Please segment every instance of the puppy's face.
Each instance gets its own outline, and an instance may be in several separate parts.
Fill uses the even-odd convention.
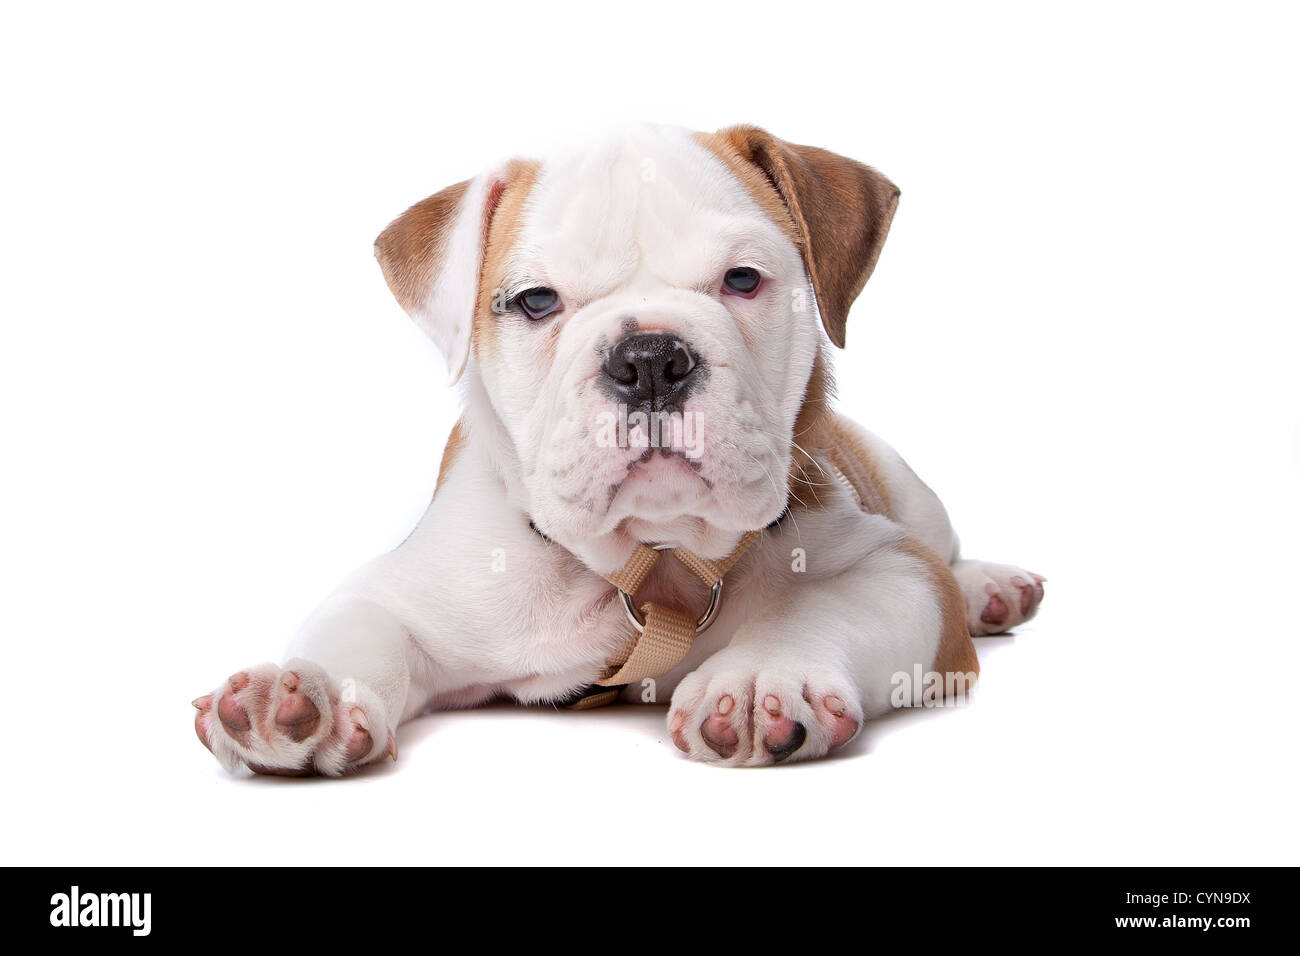
[[[786,144],[750,127],[703,135],[646,127],[545,162],[517,161],[439,194],[409,211],[381,236],[376,248],[394,293],[443,347],[455,376],[468,367],[506,437],[526,508],[538,528],[576,551],[590,553],[594,542],[663,541],[709,554],[726,553],[744,531],[766,526],[786,508],[797,439],[795,426],[810,400],[809,386],[825,330],[842,345],[844,313],[874,264],[898,192],[877,173],[832,154]]]
[[[785,507],[793,430],[820,336],[800,255],[792,240],[709,150],[685,135],[648,131],[609,142],[538,168],[512,230],[494,230],[485,282],[492,299],[476,316],[474,356],[493,405],[513,440],[537,526],[562,540],[591,538],[622,530],[639,540],[672,540],[697,544],[710,528],[737,533],[770,523]]]

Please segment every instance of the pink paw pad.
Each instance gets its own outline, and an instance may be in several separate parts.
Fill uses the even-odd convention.
[[[807,736],[807,731],[803,724],[785,715],[780,699],[774,695],[768,693],[763,700],[763,709],[768,716],[767,728],[763,736],[763,745],[775,762],[781,762],[790,756],[802,746]]]
[[[980,616],[980,620],[987,624],[998,626],[1004,625],[1008,620],[1010,613],[1009,608],[999,593],[998,585],[990,583],[985,586],[985,592],[988,596],[988,601]]]
[[[246,744],[251,730],[251,722],[247,711],[236,695],[245,690],[249,685],[249,675],[245,672],[240,672],[229,678],[227,690],[221,696],[217,704],[217,716],[227,733],[242,744]]]
[[[1005,633],[1034,617],[1044,597],[1044,577],[1018,567],[963,559],[953,564],[953,572],[966,598],[968,626],[972,637]]]
[[[300,691],[298,675],[292,671],[287,671],[281,676],[279,702],[275,712],[274,722],[276,730],[295,742],[300,742],[309,738],[317,731],[320,721],[320,712],[310,698]]]
[[[725,759],[735,755],[739,745],[739,737],[729,718],[735,707],[735,700],[729,695],[722,695],[717,702],[715,713],[706,718],[700,726],[700,732],[705,742],[712,750]]]
[[[692,757],[714,764],[721,762],[733,766],[757,766],[806,760],[822,756],[853,739],[863,727],[864,715],[851,683],[840,673],[820,671],[811,675],[795,667],[786,673],[774,668],[769,674],[757,669],[751,676],[742,671],[721,676],[698,671],[677,688],[667,727],[676,747]]]
[[[339,686],[310,661],[301,660],[284,669],[273,664],[261,664],[233,674],[214,691],[195,700],[194,730],[202,743],[233,773],[241,763],[258,774],[339,776],[386,754],[397,759],[397,742],[384,717],[384,705],[366,688]]]
[[[856,735],[860,727],[860,723],[848,713],[848,707],[844,700],[836,695],[827,695],[820,701],[820,707],[815,708],[819,720],[830,734],[830,748],[834,749],[844,745]]]

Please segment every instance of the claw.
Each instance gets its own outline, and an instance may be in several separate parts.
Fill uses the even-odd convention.
[[[346,744],[345,755],[348,762],[355,762],[361,760],[369,755],[374,743],[370,731],[370,725],[364,709],[359,706],[351,706],[348,711],[348,718],[353,725]]]
[[[1022,617],[1028,615],[1035,595],[1034,587],[1029,584],[1025,579],[1019,576],[1013,576],[1010,580],[1012,585],[1018,589],[1020,595],[1019,599],[1020,611]]]
[[[822,698],[822,706],[830,716],[829,720],[819,717],[823,724],[829,730],[831,735],[830,747],[833,750],[845,744],[857,734],[859,725],[857,721],[847,716],[849,708],[843,698],[837,695],[831,694]]]
[[[396,740],[391,730],[388,733],[386,751],[387,755],[391,757],[393,761],[397,761],[398,757],[398,753]]]
[[[676,747],[683,752],[689,753],[690,749],[687,741],[683,732],[687,716],[684,711],[677,711],[673,715],[669,723],[669,732]]]
[[[353,707],[350,712],[350,717],[357,726],[368,733],[370,730],[370,726],[364,710],[360,707]]]
[[[205,748],[211,751],[212,749],[207,737],[207,728],[205,724],[204,718],[206,711],[201,708],[196,713],[194,719],[194,727],[196,735]],[[196,708],[199,701],[196,701]],[[205,698],[199,698],[200,701]],[[208,701],[210,706],[210,697]]]

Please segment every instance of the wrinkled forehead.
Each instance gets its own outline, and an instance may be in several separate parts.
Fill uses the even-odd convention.
[[[686,130],[647,128],[624,132],[543,163],[528,204],[521,239],[512,267],[542,273],[528,278],[547,281],[579,300],[596,298],[643,274],[675,287],[713,283],[714,274],[739,261],[787,256],[794,248],[785,231],[755,194],[755,184],[742,182],[726,158]]]

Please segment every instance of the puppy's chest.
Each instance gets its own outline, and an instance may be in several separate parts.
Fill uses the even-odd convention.
[[[633,638],[634,633],[617,588],[568,557],[535,563],[515,594],[522,641],[534,652],[545,653],[548,658],[570,664],[603,661]],[[690,572],[670,561],[662,561],[633,598],[638,608],[648,601],[680,609],[698,617],[708,605],[708,592]]]

